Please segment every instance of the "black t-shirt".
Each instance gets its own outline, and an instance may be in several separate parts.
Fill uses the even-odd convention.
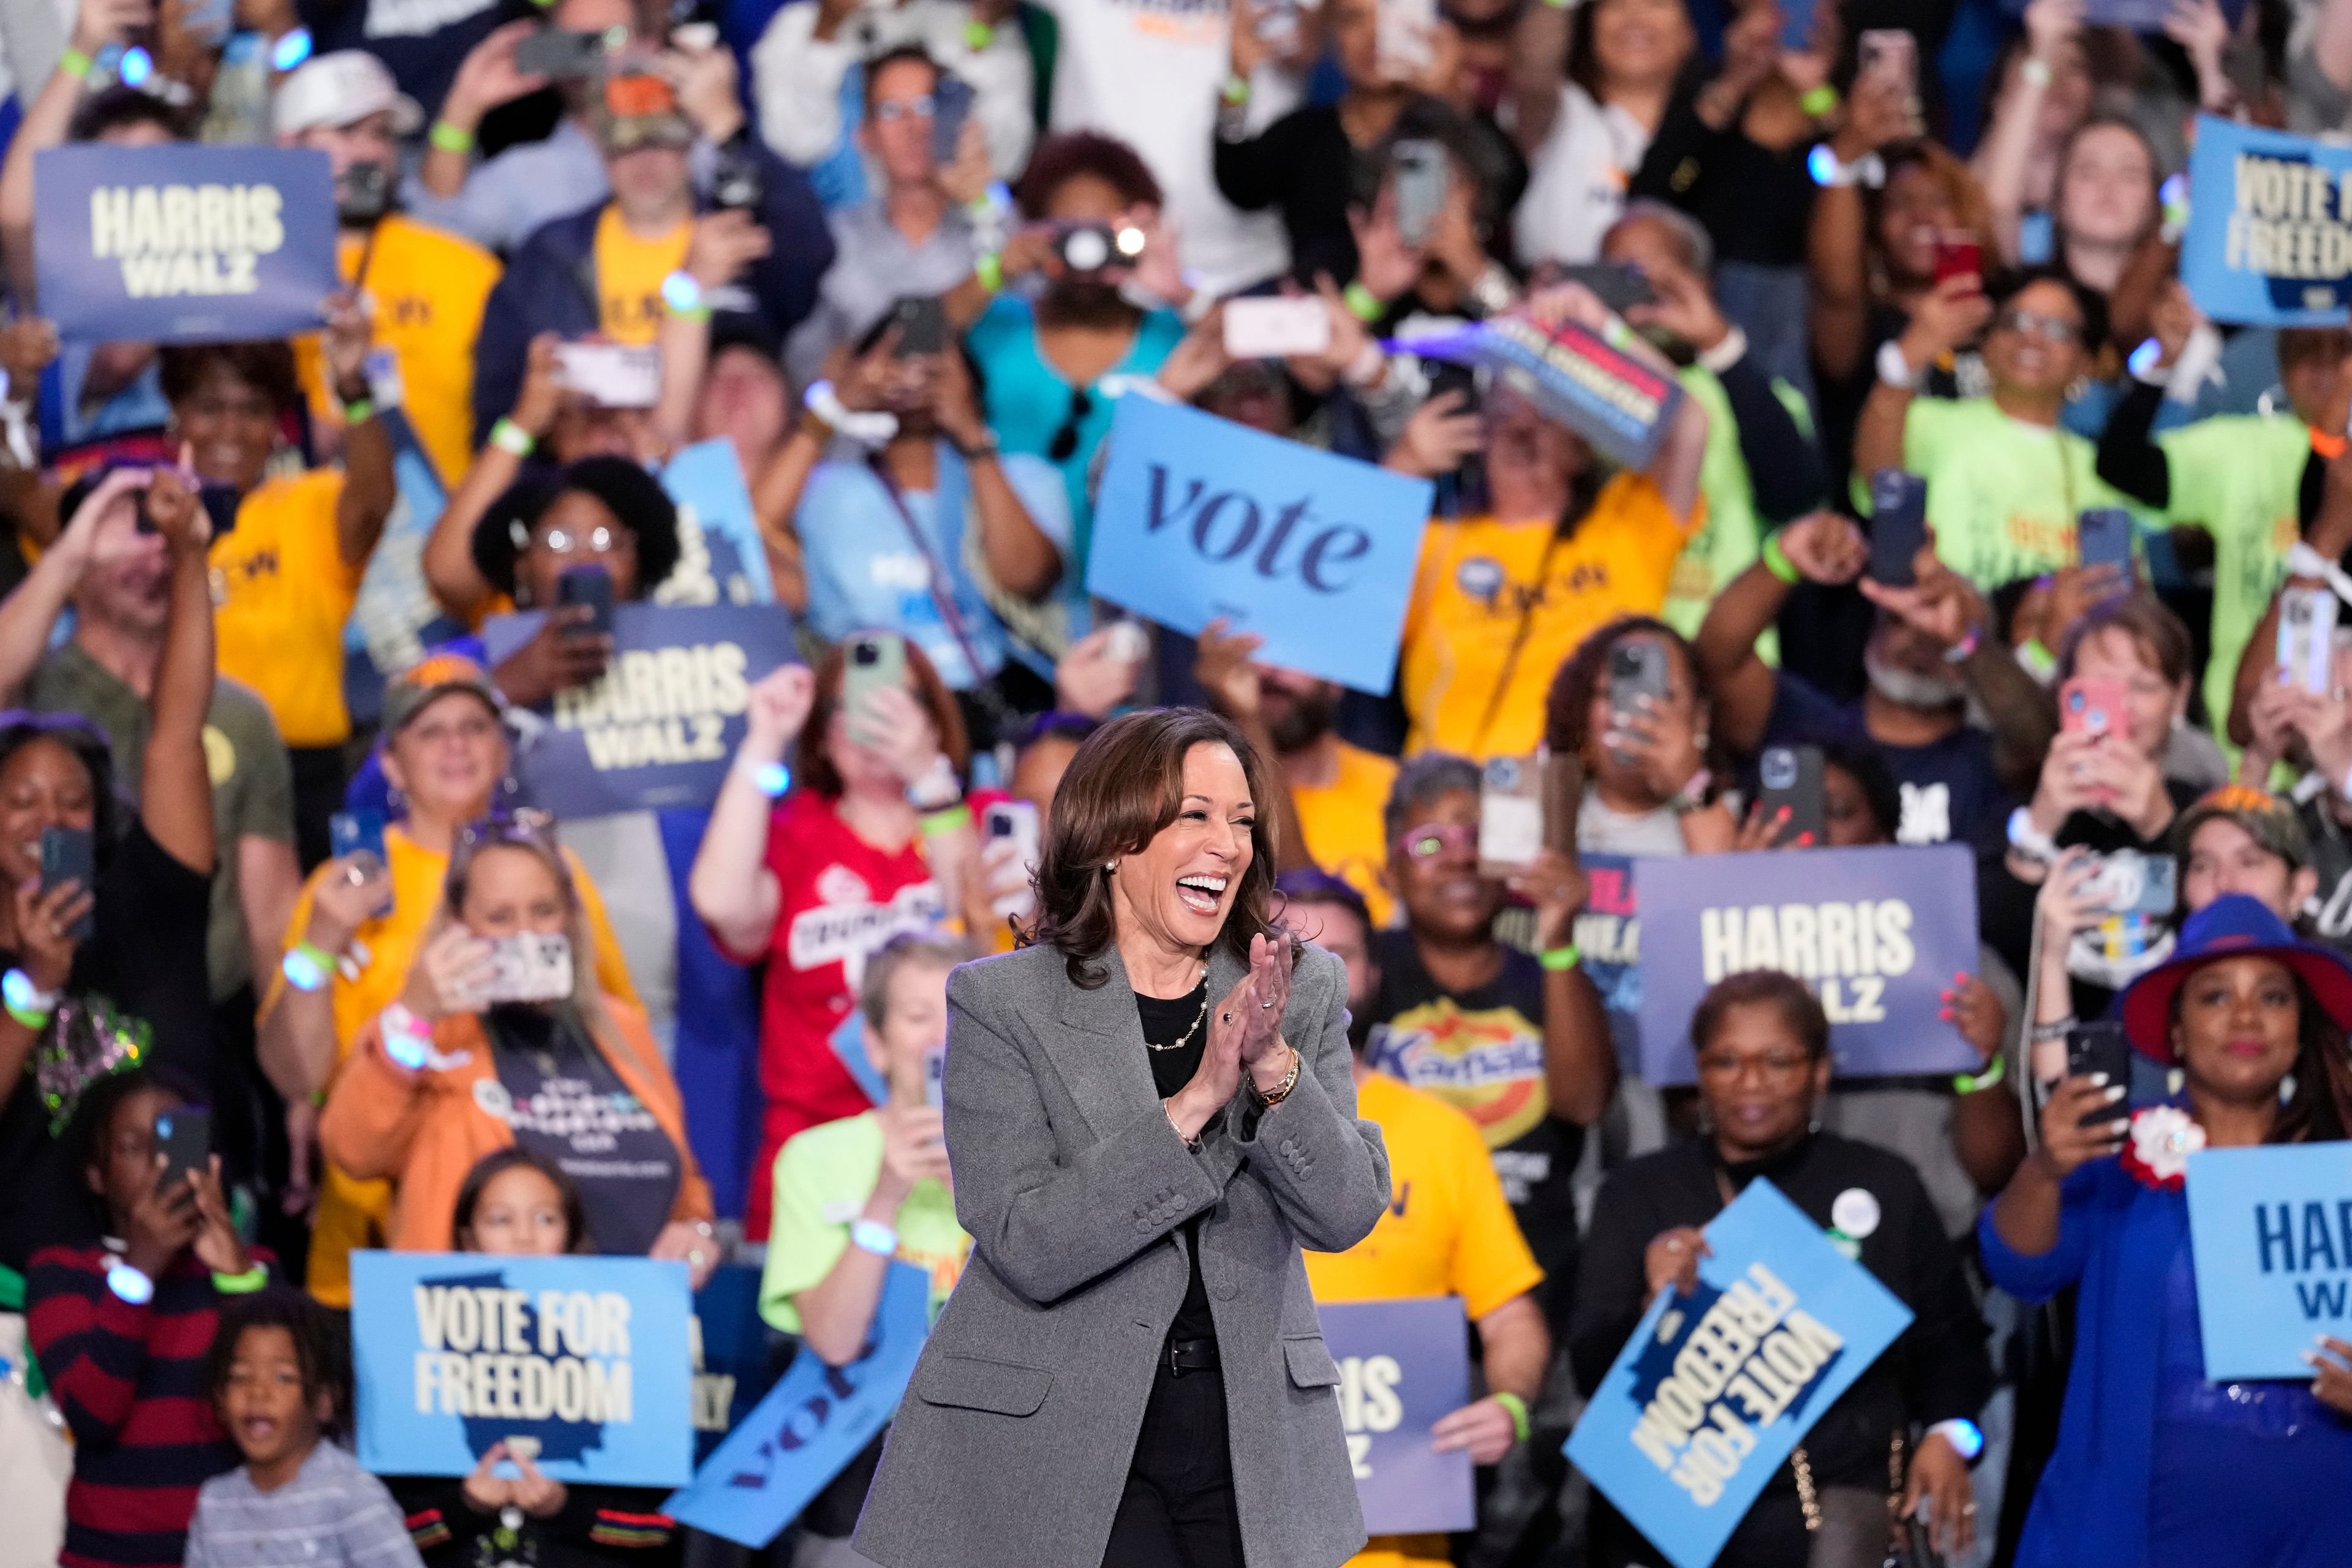
[[[527,1005],[492,1006],[483,1016],[494,1050],[503,1100],[498,1110],[520,1145],[558,1163],[580,1188],[590,1235],[602,1254],[644,1256],[670,1218],[682,1177],[677,1148],[652,1114],[576,1026]]]
[[[1895,837],[1902,844],[1964,843],[1980,853],[1996,852],[2005,841],[2006,822],[2016,803],[2001,784],[1994,769],[1992,736],[1987,731],[1963,722],[1942,740],[1921,746],[1895,746],[1876,742],[1868,732],[1860,703],[1839,705],[1801,678],[1783,673],[1776,677],[1774,700],[1764,734],[1764,745],[1832,744],[1878,752],[1901,788],[1901,819]]]
[[[1136,1001],[1157,1095],[1164,1100],[1176,1094],[1192,1080],[1204,1054],[1208,1032],[1206,1016],[1207,984],[1205,973],[1198,985],[1180,999],[1159,999],[1137,993]],[[1214,1324],[1199,1263],[1200,1215],[1184,1225],[1191,1268],[1186,1292],[1169,1332],[1171,1340],[1214,1339]]]
[[[1548,1314],[1558,1321],[1566,1310],[1579,1242],[1570,1182],[1583,1145],[1583,1129],[1551,1113],[1544,1072],[1544,972],[1533,955],[1507,947],[1496,980],[1468,992],[1449,994],[1428,974],[1409,931],[1384,931],[1373,936],[1381,981],[1373,1009],[1377,1030],[1366,1051],[1370,1064],[1464,1110],[1479,1128],[1522,1233],[1547,1277],[1540,1294]]]
[[[210,878],[184,865],[157,844],[135,817],[100,869],[91,939],[79,948],[65,995],[80,1000],[102,998],[121,1016],[144,1022],[149,1042],[142,1065],[165,1067],[194,1084],[211,1087],[214,1076],[206,936]],[[35,1073],[47,1033],[0,1106],[0,1264],[21,1271],[30,1255],[45,1245],[94,1241],[103,1226],[84,1185],[52,1128]],[[0,969],[18,966],[18,953],[0,949]]]

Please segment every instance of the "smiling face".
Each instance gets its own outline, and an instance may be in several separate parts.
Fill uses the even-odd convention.
[[[1142,849],[1121,856],[1111,877],[1115,919],[1121,936],[1138,932],[1166,951],[1200,951],[1214,942],[1223,929],[1256,851],[1253,836],[1257,812],[1244,769],[1234,751],[1223,742],[1203,741],[1192,746],[1183,759],[1181,795],[1175,820],[1158,832]]]
[[[567,1254],[572,1243],[562,1193],[541,1171],[521,1164],[509,1167],[484,1184],[477,1196],[471,1223],[457,1234],[459,1249],[491,1255],[548,1257]]]
[[[2072,142],[2061,174],[2056,201],[2059,226],[2069,238],[2106,245],[2126,245],[2137,240],[2157,216],[2153,156],[2141,138],[2121,124],[2098,124],[2083,131]]]
[[[96,820],[95,784],[79,756],[60,741],[43,736],[24,743],[0,765],[0,876],[12,888],[40,877],[40,842],[43,832],[52,827],[92,830]]]
[[[2084,318],[2072,292],[2055,280],[2042,279],[2027,286],[1997,308],[1982,353],[1996,388],[2043,397],[2060,395],[2082,372],[2084,363]]]
[[[1807,1130],[1816,1099],[1826,1091],[1831,1071],[1829,1056],[1813,1057],[1778,1005],[1754,1002],[1726,1008],[1715,1033],[1697,1053],[1698,1089],[1722,1154],[1733,1161],[1759,1159],[1790,1144]]]
[[[492,797],[511,760],[502,723],[478,695],[450,690],[422,708],[384,746],[383,761],[386,780],[407,797],[412,812],[452,825],[477,819],[486,814]]]
[[[2179,988],[2171,1039],[2191,1087],[2234,1104],[2276,1099],[2280,1083],[2293,1070],[2299,1048],[2300,994],[2291,969],[2275,959],[2253,955],[2217,960],[2194,971]]]
[[[258,485],[279,436],[279,411],[267,390],[240,377],[225,360],[209,360],[195,384],[173,410],[182,438],[191,449],[194,468],[202,479],[247,491]]]
[[[1959,227],[1959,218],[1946,185],[1927,164],[1912,162],[1889,175],[1880,202],[1876,237],[1892,282],[1900,287],[1921,287],[1932,280],[1938,241]]]
[[[298,1465],[319,1442],[322,1427],[333,1414],[326,1390],[306,1391],[304,1373],[292,1334],[283,1326],[270,1324],[247,1327],[240,1333],[219,1399],[221,1419],[248,1465],[257,1471]]]
[[[1404,828],[1390,849],[1389,878],[1413,931],[1454,942],[1474,940],[1488,930],[1507,894],[1502,883],[1478,875],[1476,844],[1481,802],[1475,790],[1450,790],[1406,812]]]
[[[599,565],[610,575],[615,602],[631,602],[637,595],[635,535],[604,501],[583,490],[566,490],[551,502],[531,528],[529,544],[516,561],[517,602],[523,605],[550,605],[558,603],[558,580],[563,572]]]

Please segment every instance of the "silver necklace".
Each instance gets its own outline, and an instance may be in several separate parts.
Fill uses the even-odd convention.
[[[1146,1039],[1147,1049],[1153,1052],[1164,1052],[1181,1048],[1189,1043],[1204,1020],[1209,1002],[1205,982],[1206,966],[1202,965],[1201,978],[1195,983],[1202,992],[1201,1008],[1195,1017],[1177,1037],[1165,1044],[1155,1044]]]

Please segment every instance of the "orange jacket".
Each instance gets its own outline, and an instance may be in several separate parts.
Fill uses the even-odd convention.
[[[382,1052],[379,1023],[369,1021],[335,1080],[319,1123],[319,1142],[329,1158],[357,1177],[392,1179],[396,1185],[387,1240],[395,1250],[444,1251],[452,1249],[454,1210],[465,1176],[480,1159],[514,1142],[509,1125],[478,1107],[476,1085],[497,1078],[489,1041],[477,1015],[458,1014],[441,1019],[435,1027],[436,1050],[461,1060],[446,1069],[410,1072],[390,1062]],[[604,1008],[627,1049],[615,1053],[596,1043],[627,1089],[640,1100],[677,1149],[682,1178],[670,1218],[687,1221],[715,1218],[710,1192],[687,1142],[681,1095],[638,1008],[607,996]]]

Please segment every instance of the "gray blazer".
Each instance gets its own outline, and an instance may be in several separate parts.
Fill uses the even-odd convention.
[[[1323,1341],[1299,1249],[1342,1251],[1368,1235],[1391,1197],[1388,1159],[1376,1124],[1356,1119],[1342,963],[1309,945],[1297,963],[1282,1030],[1305,1062],[1297,1088],[1244,1137],[1246,1087],[1191,1152],[1168,1122],[1151,1078],[1134,996],[1116,951],[1104,956],[1108,982],[1091,992],[1071,983],[1060,951],[1043,946],[963,964],[952,973],[943,1100],[959,1218],[975,1241],[967,1266],[933,1330],[895,1421],[854,1541],[857,1551],[890,1568],[1099,1568],[1163,1345],[1190,1279],[1184,1222],[1201,1215],[1201,1267],[1220,1346],[1237,1507],[1248,1568],[1331,1568],[1366,1541],[1336,1399],[1339,1373]],[[1207,977],[1213,1005],[1243,977],[1244,967],[1219,950]]]

